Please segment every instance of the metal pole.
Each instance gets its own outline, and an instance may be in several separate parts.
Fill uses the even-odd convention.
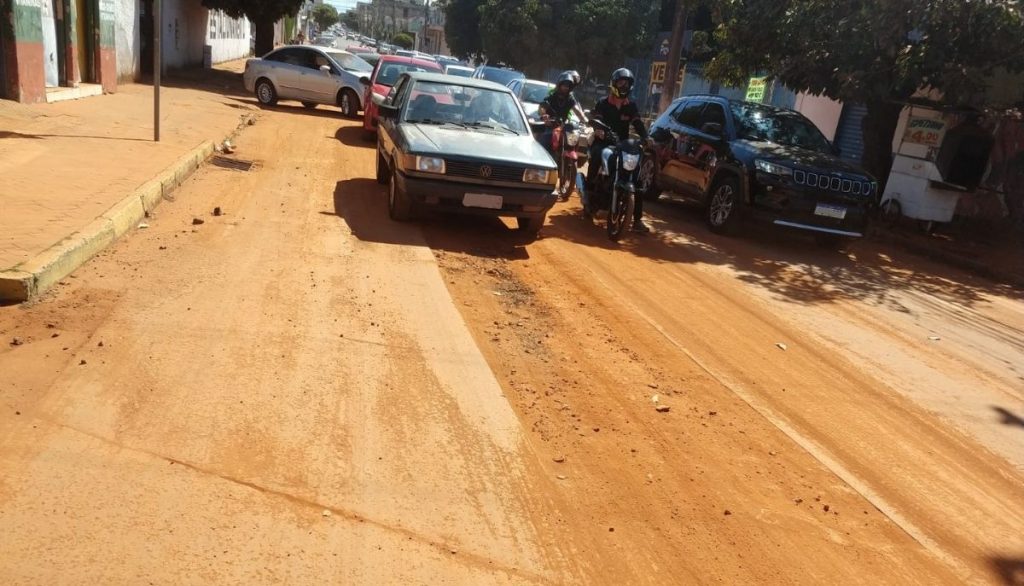
[[[154,142],[160,142],[160,93],[162,61],[161,52],[161,47],[162,13],[160,0],[153,0],[153,9],[154,33],[153,37],[154,47],[154,61],[153,66],[154,84]]]

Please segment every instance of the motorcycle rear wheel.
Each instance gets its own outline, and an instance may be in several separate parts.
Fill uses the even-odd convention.
[[[628,228],[633,215],[635,203],[633,193],[624,191],[614,186],[611,204],[609,210],[607,224],[607,231],[608,237],[612,242],[617,242]]]

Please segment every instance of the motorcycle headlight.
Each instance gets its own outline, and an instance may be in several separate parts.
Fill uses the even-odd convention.
[[[758,170],[768,174],[782,176],[791,176],[793,172],[791,168],[761,159],[754,160],[755,168]]]
[[[635,169],[639,163],[640,155],[638,154],[622,154],[622,164],[623,168],[627,171],[631,171]]]
[[[416,170],[421,172],[443,174],[446,169],[444,160],[436,157],[430,157],[416,156],[415,163]]]
[[[578,131],[573,130],[569,132],[566,137],[567,143],[570,146],[575,146],[578,144],[580,136]]]
[[[545,184],[550,182],[551,171],[544,169],[537,169],[529,168],[524,171],[523,181],[529,183],[534,183]]]

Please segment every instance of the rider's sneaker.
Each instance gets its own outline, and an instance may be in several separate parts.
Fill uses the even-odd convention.
[[[632,232],[645,234],[650,233],[650,229],[642,220],[638,220],[633,222],[631,229]]]

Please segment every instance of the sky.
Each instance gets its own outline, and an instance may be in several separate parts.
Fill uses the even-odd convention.
[[[325,3],[333,5],[337,10],[341,13],[345,12],[355,7],[357,0],[325,0]]]

